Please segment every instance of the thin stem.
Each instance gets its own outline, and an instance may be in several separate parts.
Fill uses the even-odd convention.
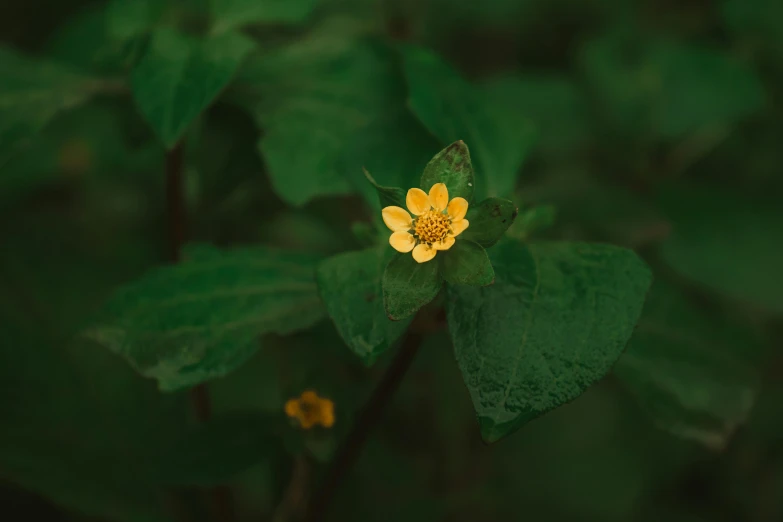
[[[323,519],[339,486],[360,455],[363,446],[373,428],[377,425],[390,401],[410,367],[417,353],[421,343],[421,335],[414,333],[409,333],[395,358],[367,403],[359,415],[357,420],[351,431],[343,442],[335,458],[327,471],[323,484],[312,500],[305,521],[310,522],[317,522]]]
[[[187,224],[184,191],[184,148],[181,141],[166,153],[166,200],[169,258],[172,263],[179,263],[182,258],[182,247],[185,242]],[[208,489],[213,517],[216,522],[232,522],[236,519],[232,492],[228,487],[219,486]],[[196,418],[201,423],[209,422],[211,416],[211,401],[208,388],[204,383],[192,388],[190,396]]]

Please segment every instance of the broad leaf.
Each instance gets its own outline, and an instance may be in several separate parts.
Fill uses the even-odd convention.
[[[438,143],[404,105],[404,99],[400,96],[398,109],[375,119],[356,133],[347,145],[343,169],[349,179],[374,209],[380,210],[378,203],[379,193],[368,184],[362,174],[365,170],[371,172],[378,184],[390,187],[399,187],[402,191],[401,204],[394,205],[404,207],[405,196],[407,189],[418,185],[421,173],[434,154],[440,147]]]
[[[508,200],[499,198],[488,198],[478,204],[470,206],[466,217],[471,225],[461,234],[460,238],[471,240],[485,247],[490,247],[502,238],[504,233],[514,222],[518,214],[518,210],[514,203]]]
[[[409,47],[403,50],[405,72],[410,91],[410,106],[422,123],[444,144],[463,140],[471,146],[478,187],[478,195],[506,195],[513,191],[520,168],[534,140],[534,134],[528,121],[519,117],[517,113],[470,84],[438,57],[426,50]]]
[[[738,426],[748,417],[757,391],[759,376],[753,371],[752,362],[760,354],[755,339],[745,331],[735,328],[728,322],[699,309],[675,288],[663,283],[655,282],[638,325],[625,353],[614,368],[614,372],[630,390],[659,426],[680,437],[695,440],[714,449],[722,449]]]
[[[377,358],[405,333],[410,321],[393,321],[388,318],[384,308],[381,281],[390,249],[386,248],[375,248],[356,252],[344,253],[325,260],[319,265],[317,276],[320,293],[329,314],[342,338],[353,352],[369,365],[374,363]]]
[[[153,35],[146,53],[134,69],[132,76],[132,85],[134,97],[142,113],[166,147],[173,147],[194,120],[208,107],[231,80],[240,64],[254,45],[251,40],[237,33],[226,33],[201,40],[190,37],[170,29],[158,29]]]
[[[29,58],[10,49],[0,47],[0,90],[0,169],[18,148],[36,136],[56,114],[64,110],[80,104],[101,89],[101,83],[65,66]]]
[[[468,147],[463,141],[457,141],[436,154],[426,166],[421,176],[420,187],[427,193],[435,183],[443,183],[448,187],[449,199],[456,197],[462,197],[470,203],[473,196],[475,181],[474,172]]]
[[[218,32],[248,24],[293,24],[304,21],[311,13],[318,0],[210,0],[211,8],[214,19],[214,31]]]
[[[576,243],[546,243],[526,245],[508,240],[490,252],[496,275],[495,285],[482,288],[448,286],[447,316],[456,358],[471,396],[485,442],[494,442],[542,414],[574,399],[606,374],[621,354],[639,316],[651,276],[645,264],[631,251],[607,245]]]
[[[246,102],[264,132],[259,146],[266,163],[273,188],[282,199],[291,205],[302,205],[316,197],[348,193],[353,190],[349,179],[356,180],[361,177],[362,164],[358,164],[354,141],[365,132],[380,132],[374,124],[398,112],[402,104],[404,87],[396,71],[392,55],[387,49],[344,37],[336,40],[333,47],[322,41],[319,47],[308,41],[268,54],[252,64],[244,73],[238,88],[256,93],[257,97]],[[407,136],[390,136],[384,133],[391,144]],[[384,176],[379,179],[382,184],[395,183]]]
[[[492,265],[484,248],[477,243],[459,237],[453,247],[437,257],[442,257],[441,264],[442,275],[445,281],[452,284],[461,284],[475,286],[486,286],[492,284],[495,276]]]
[[[186,263],[156,270],[119,291],[108,304],[100,322],[85,333],[124,357],[143,375],[157,379],[161,390],[170,391],[187,387],[227,374],[247,360],[256,351],[258,336],[268,333],[286,334],[312,326],[324,316],[314,279],[314,272],[318,259],[307,255],[282,252],[259,247],[222,252],[216,249],[202,247],[189,249]]]
[[[389,206],[397,206],[402,208],[406,208],[406,192],[404,189],[397,187],[390,187],[380,186],[373,177],[367,170],[364,170],[364,174],[367,180],[374,188],[377,194],[377,200],[382,208]]]
[[[382,285],[384,304],[387,315],[391,320],[398,321],[412,316],[421,308],[433,300],[438,294],[442,285],[442,279],[437,260],[433,260],[423,263],[417,263],[410,254],[401,254],[395,253],[385,269],[382,280]]]
[[[664,212],[671,221],[671,234],[661,246],[661,253],[665,261],[680,274],[726,295],[756,304],[779,314],[783,313],[783,246],[783,213],[777,200],[759,199],[752,200],[740,194],[696,185],[666,190],[662,193],[661,201]]]

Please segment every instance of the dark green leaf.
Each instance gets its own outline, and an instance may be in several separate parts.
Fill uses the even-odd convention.
[[[15,151],[38,134],[55,115],[64,110],[82,103],[101,88],[101,83],[62,65],[31,59],[7,48],[0,47],[0,89],[0,168]]]
[[[623,351],[641,311],[651,276],[645,264],[631,251],[607,245],[576,243],[546,243],[526,245],[508,240],[491,251],[496,277],[495,285],[484,287],[448,286],[447,315],[456,357],[476,410],[484,440],[493,442],[514,431],[529,421],[575,398],[606,374]]]
[[[364,170],[365,177],[374,188],[377,193],[377,198],[380,204],[380,207],[395,206],[406,208],[406,192],[404,189],[397,187],[386,187],[378,185],[376,181],[368,171]]]
[[[614,372],[626,385],[659,426],[678,436],[700,442],[714,449],[722,449],[738,426],[748,417],[755,398],[759,376],[753,371],[752,362],[759,354],[757,343],[749,333],[737,328],[723,318],[713,316],[699,309],[675,288],[657,281],[653,286],[638,326],[624,354],[614,368]]]
[[[445,183],[449,192],[449,199],[456,197],[462,197],[470,203],[473,196],[475,180],[474,173],[468,146],[461,140],[450,145],[434,156],[424,169],[421,179],[420,186],[427,193],[435,183]]]
[[[410,321],[392,321],[387,316],[384,308],[381,280],[388,258],[389,248],[384,247],[340,254],[324,261],[319,265],[317,276],[320,293],[328,312],[342,338],[353,352],[369,365],[374,363],[377,358],[405,333]]]
[[[417,263],[410,254],[399,254],[395,253],[384,271],[382,282],[384,305],[387,314],[390,319],[397,321],[412,316],[421,308],[433,300],[438,294],[442,285],[442,278],[436,260],[423,263]]]
[[[553,205],[540,205],[523,211],[518,219],[514,228],[509,234],[516,239],[525,240],[538,232],[543,231],[552,226],[556,220],[557,210]]]
[[[167,6],[167,2],[152,0],[135,0],[131,2],[124,0],[112,0],[108,3],[106,18],[106,28],[110,36],[117,40],[126,40],[149,32],[160,18]]]
[[[661,253],[665,261],[680,274],[724,294],[756,304],[777,313],[783,313],[783,233],[783,213],[778,200],[750,199],[743,195],[696,185],[670,189],[663,192],[661,200],[664,211],[671,220],[671,234],[661,246]]]
[[[325,42],[312,37],[319,45],[307,40],[263,57],[246,70],[238,88],[257,92],[257,98],[246,102],[264,130],[260,148],[268,168],[273,187],[282,199],[292,205],[302,205],[315,197],[350,193],[352,188],[349,179],[361,176],[360,165],[346,159],[356,154],[354,140],[372,124],[398,112],[404,87],[396,72],[392,54],[385,48],[345,37],[337,38],[327,32]],[[334,47],[328,44],[334,38]]]
[[[459,237],[452,248],[445,252],[441,253],[438,257],[442,256],[441,267],[443,277],[446,282],[453,284],[462,284],[474,286],[486,286],[493,283],[495,274],[486,252],[482,246],[474,242]]]
[[[215,23],[214,31],[218,32],[248,24],[294,24],[304,21],[310,14],[315,6],[317,0],[210,0],[211,8]]]
[[[426,50],[409,47],[403,50],[405,72],[410,91],[410,107],[422,122],[443,144],[464,140],[472,148],[476,171],[478,195],[507,195],[513,190],[521,166],[534,140],[534,135],[531,125],[514,111],[467,82],[455,71],[438,57]]]
[[[194,120],[208,107],[231,80],[240,64],[254,45],[251,40],[237,33],[226,33],[201,40],[190,37],[170,29],[158,29],[153,35],[146,53],[134,69],[132,76],[133,93],[140,110],[162,142],[169,148],[173,147]]]
[[[101,321],[86,334],[124,357],[143,375],[157,379],[161,390],[170,391],[191,386],[227,374],[247,360],[257,350],[257,337],[266,333],[286,334],[312,326],[323,317],[323,309],[317,294],[314,272],[318,259],[311,256],[277,251],[259,247],[224,252],[213,248],[189,248],[186,263],[156,270],[118,292],[107,306]]]
[[[462,233],[461,238],[473,241],[485,247],[490,247],[502,238],[504,233],[514,222],[517,216],[518,210],[514,203],[508,200],[499,198],[488,198],[478,204],[470,207],[466,216],[469,222],[469,227]]]
[[[380,210],[376,190],[369,186],[361,173],[365,169],[373,173],[373,177],[383,185],[402,188],[403,195],[401,200],[404,204],[406,190],[418,185],[421,173],[428,162],[440,147],[438,143],[412,114],[404,104],[404,97],[400,96],[398,109],[375,119],[363,128],[359,129],[347,145],[349,149],[344,158],[344,170],[356,188],[370,204],[373,209]]]

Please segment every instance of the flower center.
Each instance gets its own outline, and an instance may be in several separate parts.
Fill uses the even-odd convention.
[[[450,229],[451,221],[448,216],[440,212],[434,210],[430,210],[417,218],[414,223],[414,234],[420,242],[430,244],[438,242],[446,237]]]

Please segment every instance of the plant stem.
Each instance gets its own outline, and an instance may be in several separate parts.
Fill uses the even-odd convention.
[[[343,442],[337,454],[326,473],[322,486],[311,501],[305,521],[310,522],[317,522],[323,519],[341,482],[347,473],[353,466],[358,458],[369,434],[381,418],[390,400],[398,388],[403,378],[409,369],[417,353],[421,343],[421,336],[416,333],[409,333],[400,349],[382,379],[358,417],[351,431]]]
[[[185,241],[187,224],[184,190],[184,148],[181,141],[166,153],[166,201],[169,256],[170,263],[179,263],[182,258],[182,247]],[[218,522],[232,522],[236,519],[232,494],[230,489],[224,486],[209,488],[210,502],[214,520]],[[196,418],[201,423],[208,422],[211,417],[211,400],[207,386],[202,383],[193,388],[190,393],[191,400]]]

